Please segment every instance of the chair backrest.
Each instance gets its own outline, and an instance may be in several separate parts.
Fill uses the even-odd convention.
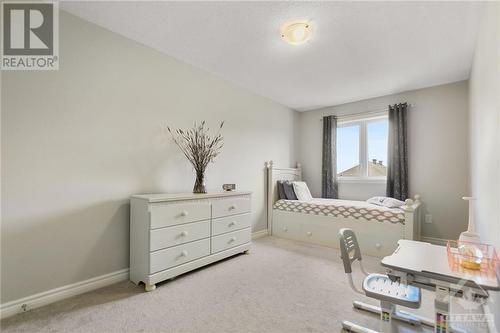
[[[352,263],[356,260],[361,261],[362,257],[361,258],[361,253],[357,239],[354,231],[348,228],[342,228],[339,232],[339,238],[341,254],[341,258],[343,261],[345,273],[352,273]]]

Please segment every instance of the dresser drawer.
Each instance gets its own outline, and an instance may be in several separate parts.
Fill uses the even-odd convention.
[[[197,222],[180,225],[158,229],[152,230],[150,232],[150,251],[154,251],[165,248],[201,239],[210,237],[210,222],[208,219],[207,221]]]
[[[210,202],[197,202],[185,202],[166,204],[156,203],[151,205],[151,218],[150,223],[151,229],[198,221],[210,219]]]
[[[206,256],[210,254],[210,239],[204,239],[198,241],[192,242],[162,250],[157,251],[150,254],[150,274],[158,272],[187,262]]]
[[[213,201],[212,208],[212,217],[215,218],[228,216],[238,214],[250,212],[250,199],[249,195],[244,197],[232,198],[226,198]]]
[[[228,232],[234,231],[245,228],[250,227],[251,222],[250,221],[250,216],[252,216],[248,213],[246,214],[236,215],[215,219],[212,220],[212,236],[219,235]]]
[[[238,231],[232,232],[217,236],[212,237],[212,253],[220,252],[221,251],[240,245],[250,242],[251,238],[251,228],[247,228]]]

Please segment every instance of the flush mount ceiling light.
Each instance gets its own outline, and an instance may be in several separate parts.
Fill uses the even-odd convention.
[[[312,27],[310,22],[299,22],[295,21],[295,22],[288,23],[283,26],[281,30],[281,36],[283,40],[290,44],[294,45],[298,45],[302,44],[306,42],[310,39],[312,32]]]

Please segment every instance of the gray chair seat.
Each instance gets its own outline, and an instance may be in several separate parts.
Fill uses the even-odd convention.
[[[369,274],[365,279],[363,283],[363,289],[366,295],[366,296],[383,301],[385,301],[406,307],[415,309],[420,307],[421,301],[421,292],[419,288],[413,286],[391,281],[387,275],[379,274]]]

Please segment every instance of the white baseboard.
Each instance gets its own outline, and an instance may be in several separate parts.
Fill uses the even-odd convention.
[[[422,238],[421,236],[421,241],[431,243],[436,245],[440,245],[445,246],[447,245],[447,240],[445,239],[431,237],[427,237],[423,236]]]
[[[263,237],[268,236],[268,230],[266,229],[258,231],[252,233],[252,239],[255,239]]]
[[[0,305],[0,318],[4,318],[36,308],[80,294],[107,286],[119,282],[129,280],[129,268],[103,275],[79,282],[50,290],[9,302]]]
[[[10,316],[53,303],[61,300],[87,292],[129,279],[129,268],[121,270],[89,279],[43,292],[5,303],[0,305],[0,318],[6,318]],[[267,229],[266,229],[255,232],[252,233],[252,239],[264,237],[268,235]]]
[[[0,318],[6,318],[10,316],[53,303],[61,300],[87,292],[129,279],[129,268],[125,269],[64,286],[12,301],[0,305]],[[264,237],[268,235],[268,229],[252,232],[252,239]]]

